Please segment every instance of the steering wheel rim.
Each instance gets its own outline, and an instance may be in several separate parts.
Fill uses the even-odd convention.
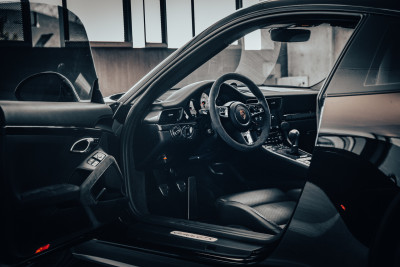
[[[211,88],[209,96],[209,108],[211,120],[212,127],[227,144],[236,149],[240,151],[249,151],[254,150],[258,148],[264,144],[268,137],[271,123],[271,119],[270,110],[267,102],[264,95],[255,83],[245,76],[237,73],[228,73],[223,75],[215,81]],[[221,121],[219,112],[217,109],[216,102],[220,89],[221,85],[228,80],[234,80],[239,81],[248,87],[257,99],[259,104],[261,105],[264,110],[265,117],[261,128],[262,130],[256,141],[251,144],[245,143],[241,143],[232,138],[226,131],[223,126]],[[238,101],[237,104],[241,108],[246,105]],[[243,113],[246,113],[245,109]],[[240,129],[245,130],[246,128]],[[240,114],[242,111],[240,109]]]

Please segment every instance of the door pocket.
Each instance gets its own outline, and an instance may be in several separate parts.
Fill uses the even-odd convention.
[[[126,208],[128,203],[126,195],[123,177],[116,161],[114,157],[108,155],[97,164],[80,186],[80,200],[94,225],[100,225],[118,218],[124,208]]]

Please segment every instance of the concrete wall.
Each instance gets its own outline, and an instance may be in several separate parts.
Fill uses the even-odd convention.
[[[176,50],[175,49],[159,48],[122,48],[118,47],[108,48],[93,47],[92,52],[97,74],[99,78],[100,89],[104,97],[107,96],[118,93],[125,92],[129,89],[139,80],[160,62]]]
[[[332,68],[353,30],[344,28],[334,28],[326,25],[313,28],[310,40],[306,43],[288,43],[288,72],[289,76],[298,77],[303,77],[307,79],[306,83],[310,86],[323,80]]]
[[[92,52],[97,74],[99,78],[100,88],[103,96],[107,96],[118,93],[125,92],[129,89],[146,74],[164,59],[176,50],[175,49],[159,48],[105,48],[93,47]],[[212,59],[203,64],[194,74],[189,76],[175,86],[179,87],[202,80],[211,79],[217,79],[221,73],[231,72],[235,71],[239,63],[241,53],[241,49],[226,49]]]

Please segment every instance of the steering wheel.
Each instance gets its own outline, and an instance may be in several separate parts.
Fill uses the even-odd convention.
[[[212,127],[227,144],[240,151],[250,151],[260,147],[260,146],[264,144],[268,137],[271,123],[270,109],[264,95],[255,83],[248,78],[238,73],[227,73],[220,77],[213,84],[209,96],[209,109]],[[222,84],[229,80],[235,80],[240,82],[247,86],[257,99],[259,103],[253,104],[247,104],[237,101],[231,101],[226,103],[222,106],[217,106],[216,101]],[[221,119],[225,120],[226,123],[229,124],[232,134],[235,138],[231,137],[222,124]]]

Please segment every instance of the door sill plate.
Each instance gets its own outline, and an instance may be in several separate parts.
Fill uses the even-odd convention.
[[[215,242],[219,239],[212,237],[206,236],[192,233],[179,231],[171,231],[170,234],[182,237],[184,237],[198,240],[210,242]]]

